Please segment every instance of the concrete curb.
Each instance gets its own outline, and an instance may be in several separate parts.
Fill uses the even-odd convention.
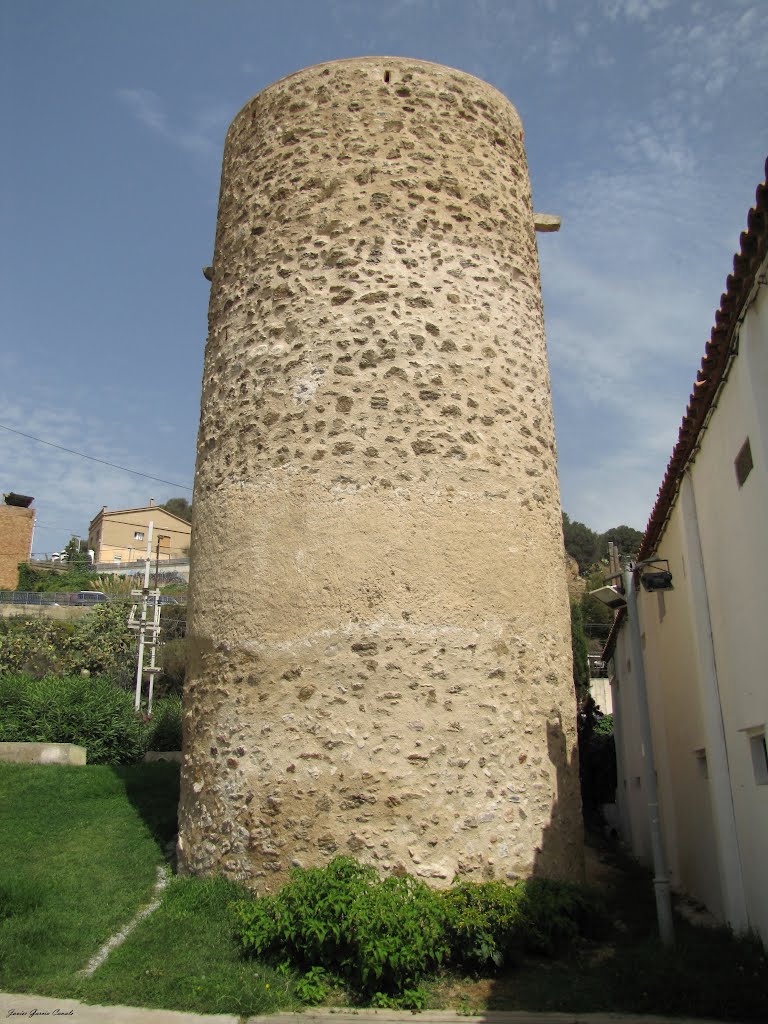
[[[712,1020],[633,1014],[595,1013],[542,1013],[522,1011],[489,1011],[476,1016],[469,1016],[450,1011],[429,1011],[418,1013],[403,1011],[340,1008],[341,1009],[308,1010],[302,1013],[283,1013],[247,1018],[249,1024],[369,1024],[374,1021],[378,1024],[474,1024],[722,1024]],[[88,1005],[75,1000],[0,993],[0,1015],[3,1019],[45,1017],[68,1019],[76,1024],[239,1024],[244,1019],[236,1015],[206,1015],[176,1011],[114,1006]]]

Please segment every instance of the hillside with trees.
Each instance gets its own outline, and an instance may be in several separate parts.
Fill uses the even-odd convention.
[[[616,544],[622,557],[633,557],[639,549],[643,536],[642,532],[626,525],[617,526],[599,534],[581,522],[571,520],[568,514],[563,512],[563,530],[566,551],[578,562],[580,575],[586,577],[606,560],[609,542]]]

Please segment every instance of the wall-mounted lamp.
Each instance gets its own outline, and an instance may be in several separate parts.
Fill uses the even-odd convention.
[[[669,562],[665,559],[649,559],[636,564],[634,568],[635,578],[639,578],[640,583],[647,592],[673,590],[673,578],[669,568]],[[665,569],[654,569],[650,567],[664,564]]]

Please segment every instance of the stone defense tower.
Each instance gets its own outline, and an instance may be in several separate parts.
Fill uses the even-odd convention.
[[[267,87],[238,113],[226,138],[215,249],[196,470],[179,854],[183,871],[222,871],[266,892],[282,884],[291,865],[316,866],[337,853],[352,854],[386,872],[407,870],[439,886],[459,872],[478,879],[529,876],[580,877],[582,848],[569,625],[549,381],[532,207],[520,118],[502,94],[472,76],[416,59],[363,58],[310,67]]]

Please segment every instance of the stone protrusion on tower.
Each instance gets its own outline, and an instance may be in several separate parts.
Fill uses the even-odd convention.
[[[282,883],[291,865],[314,865],[348,852],[386,872],[407,870],[435,884],[448,884],[457,873],[479,879],[542,875],[579,878],[583,866],[569,622],[551,404],[535,234],[521,123],[513,105],[483,81],[443,66],[400,58],[363,58],[310,67],[263,90],[236,116],[226,139],[213,267],[195,486],[179,854],[183,871],[222,871],[264,892]]]

